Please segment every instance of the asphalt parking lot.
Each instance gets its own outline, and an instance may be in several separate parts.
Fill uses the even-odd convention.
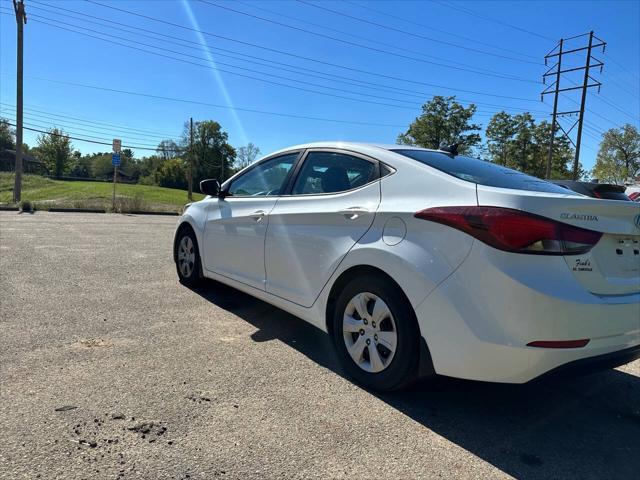
[[[235,290],[213,283],[195,292],[178,283],[170,251],[176,217],[1,212],[0,223],[0,478],[141,478],[148,479],[277,478],[638,478],[640,467],[640,360],[616,370],[561,382],[527,386],[493,385],[447,379],[424,382],[404,393],[372,395],[344,378],[334,359],[328,337],[298,319]]]

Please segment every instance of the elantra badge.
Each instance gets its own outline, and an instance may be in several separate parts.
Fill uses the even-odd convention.
[[[563,219],[575,220],[588,221],[598,221],[598,217],[595,215],[582,214],[566,213],[561,213],[560,216]]]

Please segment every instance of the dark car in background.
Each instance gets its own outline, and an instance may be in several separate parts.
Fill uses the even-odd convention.
[[[554,180],[551,182],[572,191],[594,198],[629,201],[632,201],[625,193],[625,187],[612,184],[605,184],[594,182],[588,182],[565,180]]]

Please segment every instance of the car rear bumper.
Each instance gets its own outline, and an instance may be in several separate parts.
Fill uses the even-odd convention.
[[[640,293],[605,297],[589,293],[575,280],[562,257],[537,256],[534,262],[530,256],[490,252],[484,244],[477,242],[467,260],[420,304],[415,308],[422,334],[428,345],[436,373],[459,378],[506,383],[525,383],[564,366],[579,361],[601,363],[591,359],[615,359],[614,364],[637,358],[621,352],[634,352],[640,347]],[[544,348],[528,346],[530,342],[578,340],[589,339],[586,346],[579,348]]]
[[[558,378],[577,376],[618,367],[639,359],[640,359],[640,344],[633,347],[609,353],[581,359],[573,361],[555,368],[533,380],[536,381]]]

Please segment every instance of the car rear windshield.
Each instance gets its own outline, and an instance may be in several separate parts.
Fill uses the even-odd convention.
[[[460,179],[482,185],[496,187],[570,195],[575,193],[562,187],[532,176],[486,161],[464,156],[454,156],[444,153],[426,150],[414,149],[400,149],[392,149],[392,151],[432,167]]]

